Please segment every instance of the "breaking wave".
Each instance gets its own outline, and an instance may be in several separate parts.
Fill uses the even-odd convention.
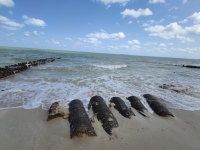
[[[126,64],[120,65],[98,65],[94,64],[93,66],[100,68],[111,69],[116,69],[125,68],[128,66]]]

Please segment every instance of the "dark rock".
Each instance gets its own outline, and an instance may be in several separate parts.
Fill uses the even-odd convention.
[[[172,87],[176,87],[174,85],[170,85],[164,84],[162,85],[160,85],[159,88],[166,89],[168,89]]]
[[[69,113],[67,108],[61,107],[59,106],[59,102],[56,102],[52,104],[48,112],[49,112],[49,114],[47,120],[48,121],[54,119],[58,117],[63,117],[65,120],[67,118]]]
[[[70,123],[70,137],[73,138],[75,136],[81,137],[85,134],[89,136],[97,136],[94,129],[86,112],[82,102],[79,100],[78,99],[71,101],[69,104],[69,117],[68,119]]]
[[[116,109],[120,112],[119,113],[125,117],[130,119],[132,115],[133,116],[134,115],[135,117],[135,115],[131,109],[132,108],[128,108],[125,103],[121,98],[117,97],[112,97],[110,101],[110,102],[115,104],[114,107]]]
[[[102,126],[105,131],[110,135],[112,135],[112,129],[118,127],[118,123],[116,119],[112,113],[109,109],[105,102],[103,98],[99,96],[93,96],[90,100],[88,107],[89,110],[92,106],[93,113],[97,115],[97,119],[101,121],[102,122]]]
[[[159,88],[171,90],[178,93],[185,93],[189,90],[186,88],[176,87],[175,85],[171,85],[163,84],[164,85],[160,85]]]

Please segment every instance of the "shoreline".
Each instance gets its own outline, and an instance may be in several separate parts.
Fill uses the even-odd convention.
[[[40,107],[28,110],[21,108],[2,110],[0,110],[0,130],[1,128],[0,140],[1,150],[14,149],[26,150],[29,149],[49,150],[62,149],[79,149],[92,150],[103,149],[107,150],[114,149],[118,150],[125,149],[147,149],[158,150],[162,149],[166,150],[171,149],[180,149],[184,150],[188,149],[195,150],[199,149],[200,145],[199,141],[200,139],[200,110],[194,111],[171,109],[169,110],[176,116],[164,118],[158,116],[154,113],[152,114],[147,112],[148,118],[143,117],[133,109],[132,109],[136,115],[130,119],[125,118],[113,108],[111,110],[119,123],[119,127],[113,130],[114,132],[112,136],[109,136],[103,129],[100,122],[95,119],[95,123],[92,123],[97,134],[97,137],[88,137],[88,136],[80,138],[76,137],[70,140],[70,131],[68,119],[57,118],[48,122],[46,122],[48,111],[44,110]]]

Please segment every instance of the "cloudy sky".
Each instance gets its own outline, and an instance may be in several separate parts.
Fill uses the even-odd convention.
[[[200,0],[61,0],[57,1],[53,0],[0,0],[0,46],[29,47],[33,48],[52,49],[64,50],[83,51],[106,53],[126,54],[150,56],[175,57],[192,58],[200,58]]]

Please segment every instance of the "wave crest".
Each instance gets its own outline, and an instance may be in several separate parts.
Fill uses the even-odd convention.
[[[98,65],[94,64],[93,66],[100,68],[111,69],[116,69],[125,68],[128,66],[126,64],[120,65]]]

